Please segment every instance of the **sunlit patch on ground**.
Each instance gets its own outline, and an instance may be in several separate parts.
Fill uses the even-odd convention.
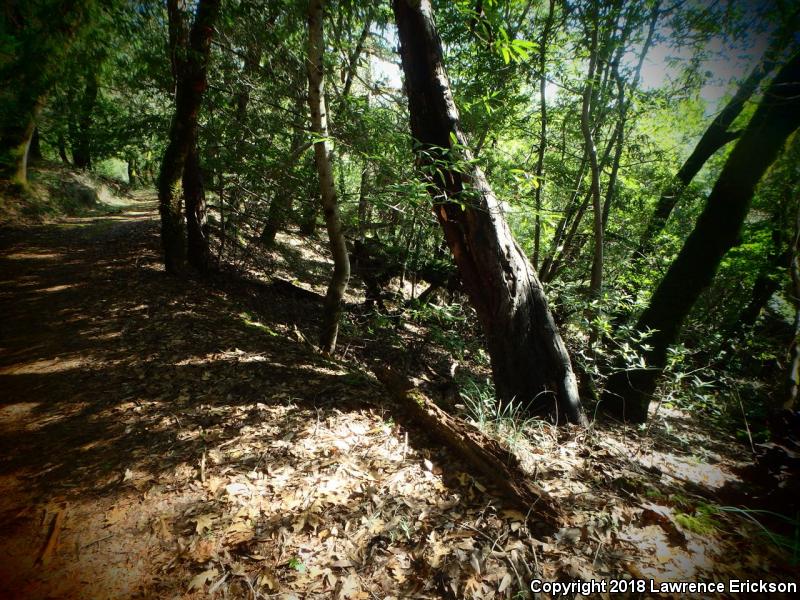
[[[260,314],[233,295],[166,277],[159,263],[155,222],[120,218],[111,223],[26,232],[14,242],[9,256],[52,255],[59,261],[7,260],[3,307],[12,316],[0,360],[6,395],[0,408],[0,442],[12,451],[0,456],[0,592],[5,597],[116,598],[120,597],[337,598],[507,598],[528,587],[530,579],[638,577],[716,580],[784,571],[785,562],[743,514],[721,510],[713,495],[723,483],[737,480],[731,467],[743,458],[725,441],[716,445],[685,415],[664,410],[647,430],[605,425],[587,430],[560,428],[531,420],[522,431],[494,431],[517,451],[529,476],[555,496],[568,517],[554,537],[537,538],[523,515],[500,501],[470,469],[422,432],[402,425],[384,390],[355,364],[326,359],[312,350],[314,305],[272,296]],[[322,250],[285,235],[278,242],[292,248],[291,261],[320,261]],[[16,297],[36,293],[47,305],[16,302]],[[325,291],[321,268],[315,290]]]

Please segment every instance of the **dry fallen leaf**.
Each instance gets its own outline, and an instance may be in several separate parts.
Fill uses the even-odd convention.
[[[202,572],[194,577],[191,581],[189,585],[189,591],[196,589],[201,589],[208,583],[214,580],[218,574],[218,570],[216,568],[212,568]]]
[[[195,530],[197,534],[201,534],[205,531],[211,529],[213,521],[214,516],[211,514],[202,514],[204,515],[199,515],[195,518],[196,526]]]
[[[340,585],[339,592],[337,596],[337,600],[342,600],[358,598],[361,588],[358,578],[354,573],[348,573],[347,575],[340,578]]]

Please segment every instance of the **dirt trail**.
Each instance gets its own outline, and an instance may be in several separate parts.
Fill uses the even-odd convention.
[[[66,219],[63,223],[3,230],[0,263],[0,309],[3,313],[0,360],[0,597],[122,597],[181,594],[189,583],[174,570],[180,550],[179,532],[208,493],[199,484],[201,464],[208,460],[207,473],[213,472],[213,460],[203,456],[221,443],[239,441],[243,427],[260,423],[265,416],[255,403],[272,401],[292,381],[305,386],[305,400],[313,401],[332,391],[343,373],[336,368],[318,371],[327,364],[301,344],[279,338],[276,332],[242,317],[241,308],[201,282],[168,278],[159,265],[154,202],[144,198],[120,215]]]
[[[314,296],[282,296],[279,288],[222,278],[213,282],[169,277],[160,265],[158,231],[153,199],[141,198],[119,215],[67,219],[60,223],[0,231],[0,524],[0,597],[5,598],[406,598],[510,598],[536,577],[546,580],[630,576],[675,581],[773,573],[779,557],[734,516],[722,517],[703,533],[675,526],[676,515],[702,508],[703,495],[731,480],[732,445],[716,449],[710,440],[638,435],[634,430],[572,431],[541,426],[526,451],[532,475],[570,510],[570,520],[554,539],[536,540],[524,523],[526,516],[505,507],[457,461],[418,432],[397,426],[380,386],[352,365],[324,359],[309,344],[320,308]],[[694,429],[670,416],[683,436]]]

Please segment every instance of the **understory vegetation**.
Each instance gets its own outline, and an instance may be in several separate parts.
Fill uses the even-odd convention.
[[[9,549],[37,545],[40,554],[1,570],[0,593],[80,596],[77,580],[113,553],[98,542],[107,527],[147,559],[121,584],[103,570],[91,593],[199,597],[527,597],[531,579],[635,578],[714,580],[747,576],[789,582],[800,560],[800,136],[800,8],[791,2],[579,0],[327,0],[30,0],[10,3],[0,16],[0,222],[8,331],[0,342],[0,381],[9,394],[0,407],[0,433],[11,449],[0,464],[3,534]],[[96,540],[80,540],[78,528],[63,533],[79,550],[71,567],[61,542],[66,515],[88,522]],[[58,456],[43,458],[50,443],[80,467],[75,475]],[[19,577],[45,566],[24,588]]]

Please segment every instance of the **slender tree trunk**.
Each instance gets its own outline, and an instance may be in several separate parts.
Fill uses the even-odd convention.
[[[138,181],[137,183],[138,176],[138,169],[137,162],[135,156],[130,155],[127,160],[127,164],[128,186],[132,189],[138,186]]]
[[[592,109],[592,98],[597,64],[598,26],[597,6],[595,1],[593,8],[593,28],[591,34],[591,41],[588,74],[583,93],[581,113],[581,129],[589,162],[590,180],[590,191],[594,216],[594,249],[590,285],[590,296],[599,297],[602,291],[603,253],[604,242],[603,238],[602,213],[600,190],[600,171],[591,123]]]
[[[349,95],[357,71],[358,63],[368,37],[372,21],[371,15],[367,15],[363,27],[355,47],[352,53],[349,57],[348,66],[345,82],[342,91],[342,98],[346,99]]]
[[[549,282],[552,278],[551,273],[556,265],[558,258],[564,247],[564,237],[573,215],[577,207],[576,203],[581,190],[582,185],[588,163],[588,157],[584,149],[583,157],[579,168],[574,190],[566,209],[558,224],[553,238],[551,242],[551,247],[549,253],[542,262],[540,278],[544,282]]]
[[[798,209],[795,226],[795,233],[792,248],[792,253],[790,269],[792,288],[792,294],[791,298],[795,308],[794,329],[794,336],[788,352],[788,370],[786,384],[786,392],[783,407],[789,410],[797,410],[800,394],[800,203],[798,203]]]
[[[161,232],[165,266],[168,272],[175,274],[181,273],[184,269],[186,257],[186,242],[180,190],[186,159],[191,149],[196,130],[199,110],[206,85],[206,75],[214,24],[219,11],[220,0],[199,0],[195,20],[189,35],[189,44],[185,61],[180,61],[179,75],[176,87],[175,113],[171,125],[168,144],[163,158],[157,186],[161,221]],[[169,10],[171,39],[175,19],[183,19],[177,0],[169,0],[168,5]],[[170,48],[174,57],[179,48]]]
[[[663,230],[671,214],[685,189],[715,152],[737,138],[741,132],[729,130],[748,100],[755,92],[763,80],[774,68],[781,51],[786,45],[789,35],[794,33],[792,24],[798,23],[798,14],[796,10],[784,31],[780,32],[767,50],[763,59],[741,84],[735,94],[706,130],[690,155],[660,196],[653,214],[644,232],[634,253],[634,258],[639,261],[649,255],[652,251],[657,237]]]
[[[547,48],[554,15],[555,0],[549,0],[548,11],[540,43],[539,62],[540,75],[539,79],[540,125],[540,137],[536,167],[535,215],[533,265],[534,269],[538,269],[539,265],[541,236],[541,225],[542,193],[544,186],[543,176],[544,172],[544,161],[547,143],[547,119],[546,86]]]
[[[398,28],[412,130],[419,162],[428,168],[435,164],[427,183],[435,204],[434,208],[472,304],[475,308],[486,337],[497,395],[502,403],[516,402],[534,411],[550,410],[572,422],[585,423],[575,380],[568,354],[555,325],[540,283],[529,261],[513,238],[500,206],[480,169],[474,164],[462,131],[443,62],[441,43],[435,28],[430,0],[393,0],[393,8]]]
[[[702,291],[710,284],[722,259],[729,249],[738,244],[741,228],[749,209],[755,187],[783,147],[786,140],[800,125],[800,54],[796,54],[781,70],[767,89],[763,99],[728,159],[692,232],[653,295],[649,305],[637,322],[638,331],[654,331],[647,340],[648,350],[642,350],[647,362],[648,368],[617,372],[610,378],[603,396],[602,408],[608,413],[637,422],[645,422],[650,400],[665,363],[669,346],[675,342],[683,322]]]
[[[790,250],[782,252],[773,252],[759,272],[751,290],[750,299],[739,314],[728,335],[737,337],[755,325],[760,314],[769,301],[781,286],[781,274],[789,263],[791,256]]]
[[[98,90],[97,71],[92,68],[86,77],[86,84],[83,99],[78,117],[74,143],[72,150],[74,166],[80,169],[87,169],[91,167],[91,130],[93,121],[92,114],[97,100]]]
[[[62,163],[68,166],[71,165],[70,161],[67,154],[66,143],[65,139],[63,134],[59,134],[57,141],[58,153]]]
[[[619,72],[617,62],[613,69],[618,89],[618,96],[619,116],[613,137],[616,141],[616,149],[608,182],[606,195],[603,206],[602,224],[605,231],[615,193],[621,158],[625,143],[625,129],[627,122],[627,114],[632,102],[632,97],[625,98],[625,83]],[[638,88],[644,61],[652,44],[657,24],[660,14],[660,2],[657,2],[652,11],[647,34],[640,53],[637,65],[634,71],[634,76],[630,86],[633,94]]]
[[[277,233],[284,228],[290,214],[295,191],[289,183],[288,176],[305,150],[308,146],[305,142],[306,135],[303,121],[298,121],[294,126],[290,146],[290,155],[282,166],[284,174],[284,183],[271,202],[269,207],[266,224],[260,236],[261,243],[268,247],[273,247]],[[304,115],[306,104],[302,94],[298,94],[295,100],[295,114]]]
[[[321,205],[326,223],[334,267],[333,273],[327,290],[320,341],[322,352],[331,353],[335,350],[344,295],[350,276],[350,264],[340,217],[332,169],[332,163],[326,139],[328,135],[324,90],[324,68],[323,64],[324,44],[323,30],[324,0],[310,0],[308,18],[309,35],[308,52],[309,105],[311,116],[312,131],[319,139],[314,143],[315,161],[320,183]]]
[[[186,160],[182,180],[187,226],[187,255],[188,263],[200,272],[208,271],[210,252],[208,234],[207,211],[203,178],[197,145],[196,137],[192,140]]]
[[[41,143],[40,136],[39,127],[37,126],[32,135],[32,137],[29,152],[29,161],[37,161],[43,158],[41,147]]]
[[[315,236],[317,227],[320,205],[320,199],[318,193],[315,193],[309,197],[302,214],[299,229],[300,234],[304,236]]]
[[[362,243],[366,236],[366,232],[369,217],[368,215],[370,206],[368,199],[369,173],[369,163],[365,160],[362,167],[359,191],[359,197],[357,213],[358,221],[358,238]]]

